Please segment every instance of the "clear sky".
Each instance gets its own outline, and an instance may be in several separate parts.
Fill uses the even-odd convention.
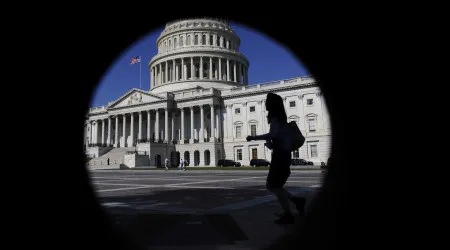
[[[230,24],[240,38],[241,42],[240,50],[248,59],[250,64],[248,77],[249,85],[309,75],[307,69],[298,58],[285,47],[264,34],[250,28],[244,25],[231,22]],[[92,98],[91,107],[102,106],[119,98],[133,88],[140,88],[140,67],[142,67],[141,76],[142,89],[148,91],[150,87],[150,74],[147,66],[153,56],[157,54],[156,40],[165,27],[161,27],[135,43],[122,53],[110,67],[99,84]],[[137,56],[141,56],[141,61],[142,65],[138,64],[130,65],[130,59]]]

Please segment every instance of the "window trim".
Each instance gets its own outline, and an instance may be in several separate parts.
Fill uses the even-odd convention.
[[[243,152],[242,148],[236,148],[236,152],[235,150],[236,154],[235,157],[235,161],[242,161],[243,157]],[[240,152],[240,156],[241,156],[239,160],[239,150]]]

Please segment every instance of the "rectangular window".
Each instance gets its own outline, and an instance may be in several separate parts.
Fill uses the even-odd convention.
[[[257,152],[257,148],[253,148],[252,151],[252,159],[257,159],[258,157]]]
[[[236,108],[235,110],[235,114],[240,114],[240,108]]]
[[[250,106],[250,112],[255,112],[255,106]]]
[[[312,145],[310,146],[311,152],[311,158],[315,158],[318,157],[317,150],[317,145]]]
[[[310,118],[309,121],[309,131],[311,132],[315,132],[316,130],[316,122],[315,118]]]
[[[256,136],[256,125],[251,125],[251,136]]]
[[[313,105],[313,99],[307,99],[307,105],[309,106]]]
[[[296,106],[296,102],[294,101],[290,101],[289,104],[290,107],[295,107]]]
[[[236,138],[240,138],[241,136],[241,126],[236,126]]]
[[[240,160],[242,160],[242,149],[237,149],[237,158],[238,162]]]

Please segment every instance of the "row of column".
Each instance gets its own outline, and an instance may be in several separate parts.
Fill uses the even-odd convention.
[[[102,119],[94,121],[90,121],[90,127],[96,129],[90,129],[90,133],[88,135],[90,143],[98,144],[97,137],[98,139],[97,133],[99,128],[101,127],[101,142],[99,143],[110,145],[111,144],[111,135],[112,119],[115,119],[115,132],[114,143],[116,146],[119,141],[119,119],[122,118],[122,136],[124,136],[123,146],[127,146],[125,134],[126,134],[127,115],[130,114],[130,125],[131,145],[134,145],[134,112],[121,114],[114,117],[109,117],[106,119]],[[209,105],[211,114],[211,128],[210,139],[209,141],[214,142],[216,138],[214,131],[215,131],[216,118],[218,120],[218,131],[217,138],[221,138],[221,123],[220,114],[216,117],[214,105]],[[150,130],[151,110],[136,112],[139,114],[138,125],[138,140],[143,139],[142,122],[142,114],[146,112],[147,114],[147,139],[150,139]],[[200,125],[199,142],[205,142],[204,133],[205,128],[204,121],[204,105],[200,106]],[[169,113],[168,109],[164,109],[165,114],[164,119],[164,142],[169,143]],[[180,137],[180,143],[184,143],[185,125],[184,120],[185,112],[183,107],[180,111],[180,126],[181,132]],[[156,110],[154,130],[155,138],[155,143],[160,141],[159,135],[160,131],[159,126],[159,111]],[[194,143],[194,106],[189,107],[190,111],[191,134],[189,143]],[[176,111],[171,114],[172,140],[174,140],[174,132]],[[106,122],[103,120],[107,120],[108,126],[107,136],[105,142],[105,130]],[[222,113],[219,106],[218,114]]]
[[[164,83],[182,81],[198,79],[203,80],[216,80],[231,81],[241,83],[244,85],[248,84],[248,67],[240,62],[226,58],[202,56],[195,59],[193,59],[198,57],[178,58],[162,62],[153,66],[150,71],[151,75],[151,86],[157,86]],[[204,64],[206,64],[210,71],[205,73]],[[226,60],[225,64],[222,67],[222,61]],[[196,75],[197,69],[199,73],[198,78]]]
[[[218,46],[224,48],[236,50],[238,49],[238,46],[235,42],[234,44],[232,39],[225,36],[218,35],[216,34],[205,33],[201,34],[185,34],[177,35],[174,37],[170,37],[165,39],[160,42],[159,47],[159,53],[166,52],[179,47],[184,47],[194,45],[201,45]]]

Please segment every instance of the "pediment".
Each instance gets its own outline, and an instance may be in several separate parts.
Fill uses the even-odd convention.
[[[127,93],[114,102],[108,107],[111,108],[115,108],[128,106],[132,106],[137,104],[154,102],[157,101],[163,100],[165,98],[155,95],[156,94],[151,94],[141,90],[137,89],[133,89]]]

